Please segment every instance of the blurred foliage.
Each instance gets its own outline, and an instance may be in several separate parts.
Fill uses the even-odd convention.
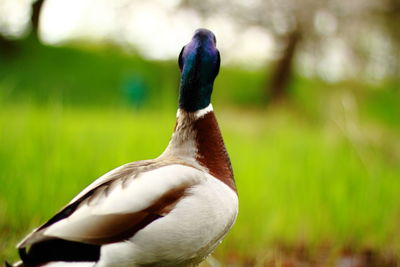
[[[221,261],[228,262],[233,258],[241,265],[250,257],[254,265],[264,263],[267,251],[278,246],[292,246],[303,245],[312,250],[325,245],[336,251],[348,246],[358,249],[368,248],[386,253],[395,253],[400,249],[398,224],[400,220],[400,201],[398,194],[400,171],[400,122],[399,89],[396,83],[367,84],[361,81],[349,81],[331,85],[319,79],[311,79],[295,74],[289,88],[290,99],[265,108],[261,87],[265,80],[265,69],[247,69],[231,66],[223,66],[216,81],[213,97],[213,102],[233,164],[240,195],[240,214],[236,225],[216,254]],[[179,70],[175,61],[150,61],[120,52],[111,46],[88,46],[84,49],[71,47],[46,47],[28,39],[19,43],[20,51],[13,59],[3,59],[0,64],[0,159],[0,234],[3,241],[0,245],[0,260],[16,258],[15,243],[29,230],[47,219],[92,180],[114,167],[130,161],[156,157],[166,145],[173,129],[179,79]]]
[[[124,82],[134,75],[138,77],[151,89],[148,93],[153,100],[155,95],[160,96],[159,100],[163,101],[167,97],[162,94],[172,95],[166,91],[165,84],[178,83],[178,72],[172,70],[170,64],[155,64],[136,57],[127,57],[111,48],[105,48],[88,52],[72,48],[66,48],[46,47],[30,39],[24,41],[17,56],[0,64],[1,81],[8,90],[2,92],[3,97],[14,99],[29,99],[34,102],[40,104],[58,101],[64,104],[75,105],[112,105],[121,104],[124,92]]]
[[[267,111],[215,107],[234,168],[240,199],[240,212],[236,225],[218,250],[216,255],[224,263],[234,256],[236,265],[250,258],[261,262],[267,251],[277,246],[304,246],[312,251],[322,245],[327,246],[334,252],[344,247],[359,249],[367,248],[386,253],[395,253],[400,248],[398,223],[400,219],[399,179],[398,150],[400,146],[398,136],[387,133],[381,136],[384,140],[374,144],[368,128],[354,121],[349,125],[338,119],[336,124],[329,123],[322,127],[309,121],[294,111],[279,108]],[[16,259],[15,243],[30,230],[46,220],[83,188],[97,177],[111,169],[130,161],[157,157],[168,143],[175,120],[174,112],[163,112],[159,110],[133,111],[129,108],[97,107],[86,108],[57,105],[38,106],[30,104],[2,103],[0,114],[0,139],[5,140],[0,147],[0,233],[3,241],[0,246],[0,259]],[[353,127],[362,127],[361,136],[354,136]],[[351,114],[343,115],[348,121]]]
[[[233,28],[235,33],[240,31],[244,35],[253,29],[268,33],[274,43],[274,53],[272,63],[272,69],[267,69],[263,96],[268,101],[284,98],[288,98],[288,90],[294,73],[299,71],[317,77],[333,81],[352,79],[363,80],[376,79],[380,81],[388,79],[400,83],[400,33],[398,29],[400,22],[400,2],[395,0],[384,0],[380,1],[368,0],[353,0],[349,1],[327,0],[323,1],[315,0],[283,0],[279,1],[273,0],[236,1],[228,6],[224,1],[213,1],[181,0],[179,7],[183,10],[191,10],[200,16],[205,21],[221,21],[215,26],[228,29]],[[257,39],[254,34],[254,41],[261,42],[266,39]]]
[[[5,101],[29,101],[39,104],[46,104],[56,102],[67,105],[96,106],[109,106],[132,105],[144,108],[162,107],[167,108],[175,108],[178,95],[177,88],[179,84],[179,70],[175,61],[148,61],[134,55],[127,55],[112,45],[85,45],[86,49],[70,47],[52,47],[44,46],[30,39],[19,42],[19,52],[14,58],[3,58],[0,67],[0,97]],[[357,109],[368,118],[373,117],[382,122],[392,126],[400,123],[400,108],[396,103],[400,95],[400,85],[396,79],[389,79],[376,84],[361,80],[350,80],[337,83],[329,83],[317,78],[307,78],[295,73],[288,88],[289,101],[296,108],[314,118],[326,119],[321,115],[329,113],[328,106],[329,102],[339,102],[342,95],[347,94],[355,98],[357,103]],[[223,66],[216,82],[213,98],[223,105],[228,105],[264,108],[264,93],[262,89],[263,83],[270,78],[263,68],[253,69],[245,69],[238,66]]]

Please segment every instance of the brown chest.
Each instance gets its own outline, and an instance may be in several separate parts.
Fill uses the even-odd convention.
[[[234,180],[233,172],[229,156],[226,150],[224,143],[214,112],[209,112],[194,122],[194,129],[197,146],[197,153],[196,158],[199,163],[208,169],[211,174],[226,184],[236,192],[236,188]]]

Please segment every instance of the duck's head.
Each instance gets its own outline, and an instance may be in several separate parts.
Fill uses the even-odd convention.
[[[216,39],[213,33],[205,28],[196,30],[192,39],[187,45],[183,47],[178,60],[181,73],[179,100],[179,108],[192,112],[205,108],[209,105],[213,88],[214,81],[219,71],[220,63],[220,57],[219,52],[216,47]]]

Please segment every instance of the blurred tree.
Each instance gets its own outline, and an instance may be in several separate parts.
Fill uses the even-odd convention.
[[[221,14],[226,13],[242,28],[254,25],[261,26],[273,34],[279,49],[276,51],[279,53],[270,76],[270,68],[268,68],[266,77],[270,78],[265,82],[264,91],[265,101],[274,101],[281,100],[288,97],[288,91],[293,71],[294,62],[298,48],[304,40],[317,38],[312,31],[313,27],[313,18],[322,4],[317,0],[306,0],[302,1],[286,0],[279,1],[275,0],[254,0],[249,3],[236,1],[234,5],[226,5],[220,1],[204,0],[206,1],[184,0],[181,5],[182,7],[195,9],[202,17],[206,17],[213,13]]]
[[[39,26],[40,16],[43,4],[44,4],[44,0],[37,0],[32,3],[30,20],[31,26],[31,31],[29,35],[28,34],[28,38],[32,39],[35,43],[39,41]],[[9,57],[7,58],[13,57],[18,50],[18,41],[17,37],[9,38],[3,34],[0,34],[0,54],[4,57]]]
[[[400,80],[400,21],[400,1],[396,0],[386,0],[385,7],[380,15],[383,19],[384,28],[386,28],[390,37],[393,48],[394,47],[392,56],[393,60],[393,69],[392,74],[394,79],[398,81]]]
[[[44,4],[44,0],[36,0],[32,5],[31,20],[30,18],[32,29],[30,35],[37,40],[39,40],[39,28],[40,16],[43,4]]]
[[[1,34],[0,35],[0,55],[4,57],[11,57],[15,53],[17,49],[17,45],[16,41],[8,39]]]
[[[288,89],[292,73],[293,63],[296,49],[300,40],[301,36],[299,30],[295,30],[290,33],[286,38],[285,45],[286,45],[280,58],[276,63],[275,67],[270,78],[270,82],[266,82],[266,99],[270,98],[269,99],[273,101],[277,101],[287,97],[287,89]]]
[[[180,7],[194,10],[205,20],[210,17],[228,16],[241,32],[252,26],[260,26],[273,35],[277,49],[277,56],[272,68],[266,68],[266,77],[269,77],[263,88],[266,101],[274,101],[288,97],[291,79],[298,54],[307,55],[312,61],[314,72],[325,75],[327,73],[322,73],[321,66],[327,62],[338,61],[337,45],[341,43],[344,50],[342,58],[350,62],[348,78],[353,74],[357,78],[362,72],[373,71],[377,77],[379,71],[384,72],[382,65],[389,66],[394,64],[398,67],[399,50],[397,46],[400,42],[399,33],[399,10],[400,2],[396,0],[386,0],[382,1],[366,0],[341,1],[337,0],[305,0],[301,1],[291,0],[267,0],[233,1],[229,6],[223,1],[206,0],[202,1],[190,0],[182,0]],[[385,51],[381,44],[373,46],[371,42],[382,43],[388,42],[388,37],[390,40],[391,51]],[[346,73],[347,69],[336,67],[336,72]],[[374,34],[379,36],[380,40],[374,40]],[[377,65],[378,71],[374,69],[372,65]],[[392,62],[382,64],[383,60]],[[396,62],[389,57],[395,56]],[[336,66],[329,66],[326,68],[333,68]],[[330,57],[330,61],[324,59]]]

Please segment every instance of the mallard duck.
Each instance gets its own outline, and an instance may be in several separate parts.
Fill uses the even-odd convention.
[[[216,38],[210,30],[198,29],[188,44],[182,48],[178,60],[181,73],[179,92],[179,105],[174,132],[166,149],[158,158],[129,163],[110,171],[96,180],[81,192],[68,204],[49,220],[25,237],[17,246],[21,260],[13,266],[131,266],[196,266],[208,256],[218,245],[234,224],[238,211],[238,198],[231,165],[211,103],[213,84],[220,68],[220,54],[216,47]]]

